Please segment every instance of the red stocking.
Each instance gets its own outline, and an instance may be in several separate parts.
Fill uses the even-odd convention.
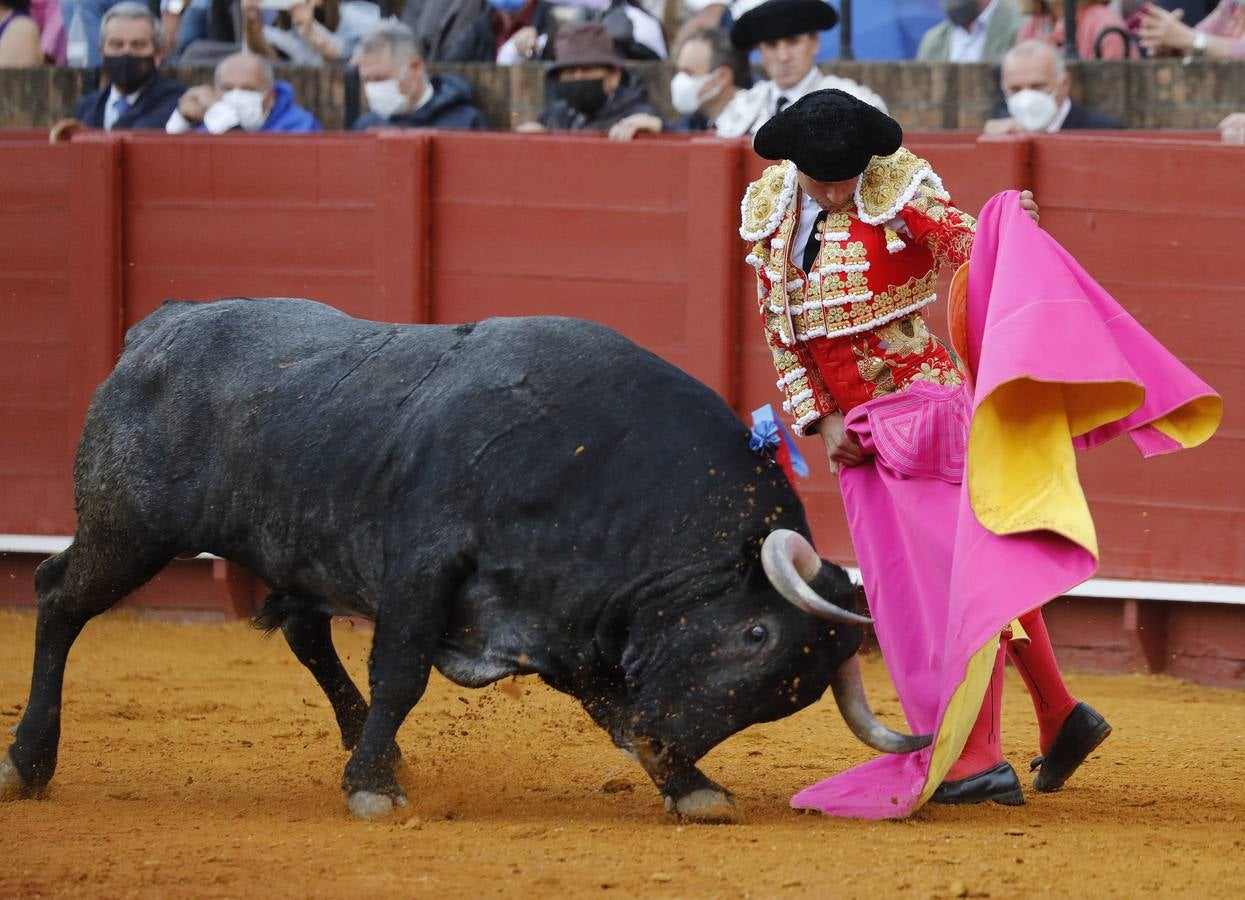
[[[1008,654],[1030,693],[1039,727],[1040,737],[1040,750],[1043,755],[1048,753],[1064,721],[1077,702],[1067,689],[1058,668],[1048,633],[1039,609],[1020,618],[1020,622],[1029,637],[1029,643],[1008,641]]]
[[[945,777],[945,781],[958,781],[989,769],[1003,761],[1000,736],[1000,719],[1004,664],[1003,646],[1000,646],[991,677],[980,711],[970,733],[964,749]]]

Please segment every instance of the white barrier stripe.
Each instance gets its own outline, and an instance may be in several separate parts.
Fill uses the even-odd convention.
[[[1199,603],[1214,603],[1232,605],[1245,605],[1245,585],[1143,581],[1093,578],[1067,592],[1066,596],[1074,596],[1111,599],[1128,599]],[[61,552],[69,546],[72,539],[67,536],[49,536],[0,534],[0,553],[16,553],[50,555]],[[860,583],[861,579],[859,568],[845,567],[853,582]],[[217,559],[213,554],[201,553],[196,559]]]
[[[1245,585],[1172,582],[1138,581],[1118,579],[1093,578],[1067,592],[1064,596],[1073,596],[1106,599],[1127,599],[1193,603],[1213,603],[1229,605],[1245,605]],[[861,583],[860,569],[854,567],[844,567],[854,583]]]
[[[70,546],[72,538],[68,536],[52,536],[0,534],[0,553],[18,553],[48,556],[62,552]],[[202,553],[197,555],[194,559],[218,559],[212,554]]]

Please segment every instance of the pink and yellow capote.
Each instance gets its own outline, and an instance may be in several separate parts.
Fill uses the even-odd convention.
[[[1098,565],[1095,528],[1077,475],[1075,453],[1127,433],[1144,457],[1196,446],[1210,438],[1221,420],[1222,399],[1159,344],[1020,208],[1016,191],[993,197],[977,221],[956,348],[974,381],[960,386],[913,381],[906,389],[868,401],[848,412],[845,424],[874,456],[864,464],[841,469],[840,485],[879,643],[911,731],[936,734],[932,746],[908,755],[880,757],[798,792],[790,804],[835,815],[875,819],[907,817],[929,799],[959,755],[981,706],[1004,628],[1023,638],[1016,619],[1090,578]]]

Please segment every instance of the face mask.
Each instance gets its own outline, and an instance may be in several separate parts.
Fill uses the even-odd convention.
[[[975,20],[981,11],[977,0],[941,0],[942,7],[948,19],[954,24],[966,30]]]
[[[527,0],[488,0],[489,5],[501,12],[511,15],[513,15],[520,11],[526,4]]]
[[[137,56],[124,54],[116,56],[102,56],[101,61],[102,69],[111,84],[124,94],[131,94],[145,85],[156,74],[154,56]]]
[[[586,116],[590,117],[598,111],[605,103],[607,98],[604,88],[603,78],[596,78],[559,82],[557,86],[557,93],[559,97],[574,109]]]
[[[258,91],[242,89],[234,89],[224,93],[220,101],[235,113],[240,127],[245,131],[251,132],[260,130],[266,120],[267,116],[263,108],[265,94]]]
[[[1056,116],[1059,106],[1053,95],[1034,89],[1025,89],[1009,97],[1006,102],[1009,113],[1021,126],[1025,131],[1036,132],[1044,130]]]
[[[409,103],[407,96],[400,91],[398,79],[389,79],[384,81],[366,82],[364,88],[369,108],[382,118],[389,119],[404,109]]]
[[[702,104],[710,100],[721,92],[720,84],[707,94],[702,96],[700,92],[712,77],[713,72],[699,77],[694,77],[680,71],[673,77],[670,87],[672,104],[675,110],[683,115],[690,115],[696,112]]]

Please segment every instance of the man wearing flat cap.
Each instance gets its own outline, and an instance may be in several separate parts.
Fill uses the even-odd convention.
[[[967,261],[975,233],[975,218],[956,208],[930,164],[902,147],[902,128],[884,112],[846,92],[832,89],[811,92],[769,119],[754,137],[754,149],[762,158],[779,161],[748,187],[742,206],[741,236],[751,245],[747,261],[756,269],[761,322],[797,433],[818,435],[824,444],[832,472],[871,463],[883,441],[880,431],[863,444],[854,431],[860,414],[845,420],[854,409],[877,400],[893,413],[898,407],[886,397],[905,391],[908,405],[936,398],[949,411],[966,377],[958,361],[928,328],[921,311],[933,301],[940,267],[958,268]],[[1003,757],[999,741],[998,697],[1003,655],[995,659],[996,675],[962,751],[931,800],[944,803],[1024,803],[1017,775]],[[1023,652],[1024,676],[1046,737],[1052,737],[1067,721],[1099,742],[1105,722],[1083,704],[1076,704],[1063,683],[1038,613]],[[936,427],[914,426],[909,406],[902,407],[892,436],[902,458],[963,459],[943,452],[955,442]],[[884,512],[857,504],[850,477],[840,481],[855,546],[875,546]],[[1070,747],[1064,739],[1042,779],[1038,790],[1056,790],[1089,753],[1088,737]],[[904,472],[906,478],[958,479],[949,461],[945,470]],[[920,571],[925,548],[905,547],[892,552]],[[1020,206],[1036,221],[1038,208],[1027,190],[1020,195]],[[952,415],[941,427],[950,436],[965,423]],[[918,616],[907,627],[935,627]],[[923,651],[940,652],[932,634]],[[872,424],[879,403],[864,407]],[[866,574],[886,584],[885,571]],[[953,520],[942,531],[955,533]]]
[[[776,113],[814,90],[835,88],[848,93],[886,112],[886,103],[874,91],[850,79],[820,73],[815,62],[820,45],[820,32],[834,28],[839,18],[834,9],[822,0],[767,0],[749,9],[736,20],[730,31],[731,42],[746,54],[757,48],[767,78],[747,90],[741,91],[717,117],[716,132],[719,137],[731,138],[754,133]]]

